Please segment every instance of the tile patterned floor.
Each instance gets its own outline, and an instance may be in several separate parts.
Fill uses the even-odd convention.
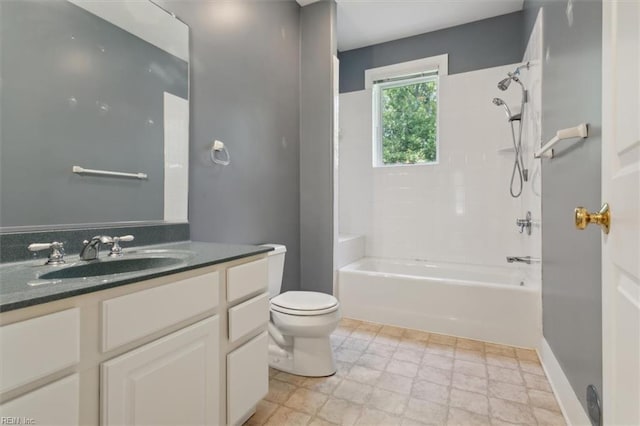
[[[334,376],[323,378],[305,378],[270,369],[270,390],[246,425],[458,425],[464,426],[487,425],[541,425],[564,426],[565,422],[535,352],[511,347],[347,319],[343,319],[331,338],[339,370]]]

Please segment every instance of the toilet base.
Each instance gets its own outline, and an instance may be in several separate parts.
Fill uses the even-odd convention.
[[[293,338],[293,345],[289,347],[281,347],[270,336],[269,351],[269,367],[295,375],[310,377],[323,377],[333,375],[336,371],[336,367],[329,337],[315,337],[311,338],[297,337]]]

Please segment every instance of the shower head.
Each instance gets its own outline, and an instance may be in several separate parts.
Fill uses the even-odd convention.
[[[505,109],[507,116],[507,117],[511,122],[512,120],[511,119],[512,115],[510,110],[507,104],[500,98],[493,98],[493,104],[497,106],[503,106]]]
[[[508,88],[512,80],[512,76],[510,74],[510,76],[500,81],[497,85],[498,88],[502,91],[506,91]]]

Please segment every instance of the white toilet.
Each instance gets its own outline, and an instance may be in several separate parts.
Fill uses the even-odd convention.
[[[318,292],[300,291],[290,291],[280,294],[286,249],[284,245],[265,244],[275,249],[268,254],[270,305],[269,342],[269,364],[273,368],[297,375],[315,377],[328,376],[337,372],[329,337],[337,326],[341,317],[339,302],[334,296]]]

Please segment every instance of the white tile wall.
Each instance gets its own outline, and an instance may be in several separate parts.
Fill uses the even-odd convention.
[[[511,65],[442,77],[440,83],[440,142],[439,165],[372,168],[371,91],[352,92],[340,95],[340,150],[339,209],[340,233],[366,235],[366,256],[460,262],[490,265],[506,265],[505,255],[526,255],[522,240],[515,225],[516,218],[522,216],[523,199],[514,200],[508,195],[513,153],[498,153],[499,149],[511,146],[511,137],[504,110],[492,104],[493,97],[502,97],[514,110],[519,110],[520,93],[515,86],[506,92],[498,91],[496,84],[517,66]]]

